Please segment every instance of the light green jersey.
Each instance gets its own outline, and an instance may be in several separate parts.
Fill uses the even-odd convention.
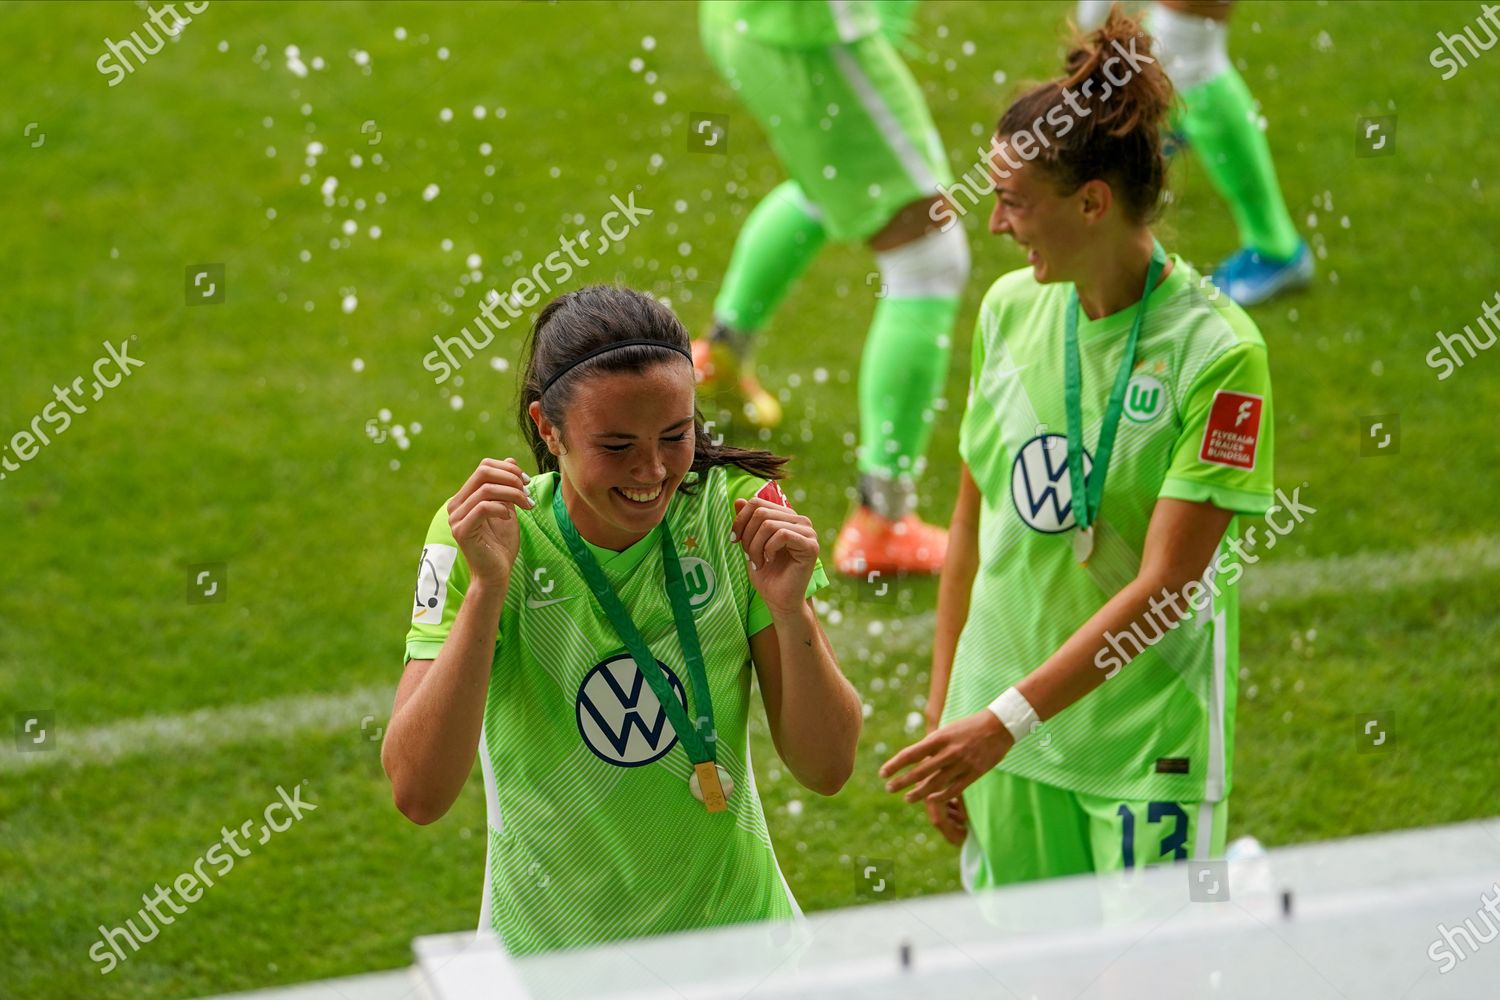
[[[1207,297],[1197,274],[1174,255],[1172,273],[1151,293],[1107,475],[1092,557],[1084,567],[1073,556],[1074,525],[1067,460],[1063,331],[1071,284],[1036,284],[1030,268],[1005,275],[992,286],[983,303],[975,334],[969,399],[959,446],[983,497],[979,534],[980,562],[943,712],[945,721],[976,712],[1043,662],[1138,572],[1148,524],[1158,498],[1203,501],[1244,514],[1266,512],[1273,500],[1271,395],[1265,344],[1250,318],[1226,296]],[[1211,605],[1170,630],[1148,626],[1100,652],[1095,664],[1114,675],[1008,754],[999,767],[1023,777],[1090,794],[1180,802],[1220,800],[1230,792],[1237,671],[1239,567],[1223,547],[1205,579],[1217,593]],[[1079,314],[1085,470],[1090,469],[1105,407],[1135,311],[1135,306],[1096,321]],[[1148,647],[1127,666],[1118,667],[1142,645]],[[1238,537],[1234,521],[1225,538]]]
[[[690,793],[691,764],[666,714],[577,570],[552,513],[557,474],[535,476],[527,488],[537,505],[518,513],[521,544],[501,613],[479,751],[487,796],[488,844],[481,928],[493,928],[514,955],[693,928],[794,915],[800,912],[777,866],[754,781],[746,733],[751,696],[750,637],[772,619],[749,580],[744,552],[729,539],[736,498],[781,497],[779,488],[734,468],[716,467],[701,477],[694,496],[678,491],[667,514],[700,638],[716,727],[717,762],[734,781],[727,812],[712,814]],[[622,553],[591,547],[609,581],[693,717],[701,696],[692,691],[666,591],[658,528]],[[406,658],[435,659],[457,615],[470,577],[442,507],[432,520],[423,549]],[[828,584],[820,565],[808,593]]]

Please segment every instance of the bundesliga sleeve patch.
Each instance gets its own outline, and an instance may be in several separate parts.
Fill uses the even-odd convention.
[[[1263,403],[1263,396],[1218,389],[1214,397],[1198,458],[1203,462],[1251,471],[1255,466]]]
[[[423,547],[415,590],[412,620],[414,624],[442,624],[447,594],[447,584],[458,553],[457,547],[442,544],[430,544]]]
[[[758,498],[765,499],[790,509],[790,504],[776,481],[770,480],[754,495]]]

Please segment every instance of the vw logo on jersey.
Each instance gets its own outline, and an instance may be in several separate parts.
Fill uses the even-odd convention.
[[[1135,375],[1127,385],[1123,406],[1123,415],[1134,423],[1147,423],[1155,419],[1166,409],[1167,393],[1165,385],[1157,378],[1148,374],[1141,373]]]
[[[1072,495],[1067,462],[1068,449],[1066,436],[1044,432],[1025,443],[1015,457],[1012,468],[1012,496],[1017,513],[1026,525],[1036,531],[1051,534],[1060,533],[1073,527]],[[1086,449],[1083,456],[1083,471],[1086,478],[1091,471],[1092,461]]]
[[[677,736],[655,694],[628,653],[621,653],[596,665],[583,679],[577,694],[577,720],[580,733],[586,745],[597,757],[615,766],[632,767],[649,764],[661,758],[677,743]],[[673,692],[686,710],[688,700],[682,683],[671,669],[660,664]]]
[[[716,577],[712,566],[701,558],[690,556],[679,558],[680,565],[691,610],[695,613],[701,610],[713,599],[716,588]]]

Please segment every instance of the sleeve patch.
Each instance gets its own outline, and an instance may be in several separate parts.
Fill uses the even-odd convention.
[[[458,553],[457,547],[443,544],[430,544],[423,547],[415,590],[412,620],[414,624],[442,624],[449,578]]]
[[[790,504],[775,479],[767,482],[754,496],[767,500],[790,509]]]
[[[1198,456],[1201,462],[1252,471],[1255,467],[1264,396],[1220,389],[1215,394]]]

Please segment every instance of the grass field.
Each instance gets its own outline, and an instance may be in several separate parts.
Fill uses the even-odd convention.
[[[412,936],[474,924],[483,862],[484,799],[477,776],[441,824],[419,829],[397,815],[378,765],[378,733],[398,676],[414,567],[429,517],[483,456],[520,453],[510,409],[519,336],[491,347],[440,388],[421,364],[435,334],[454,336],[491,285],[503,288],[630,191],[655,214],[569,284],[619,280],[669,299],[692,329],[702,329],[738,223],[782,176],[761,135],[704,58],[691,4],[214,4],[114,88],[94,61],[147,18],[136,4],[3,4],[0,184],[8,204],[0,238],[0,442],[21,429],[113,343],[144,363],[0,483],[0,704],[7,720],[49,711],[53,752],[0,754],[0,997],[180,997],[406,965]],[[1270,347],[1277,397],[1277,478],[1319,511],[1248,576],[1232,832],[1279,844],[1496,814],[1497,641],[1500,352],[1480,356],[1442,383],[1423,361],[1437,330],[1458,331],[1494,296],[1500,147],[1484,133],[1500,86],[1500,54],[1487,54],[1446,82],[1427,60],[1436,35],[1474,23],[1478,3],[1251,3],[1237,13],[1231,46],[1267,117],[1287,200],[1320,257],[1315,290],[1253,311]],[[870,706],[855,779],[833,800],[809,795],[779,769],[762,722],[752,744],[780,862],[806,909],[856,904],[852,857],[891,859],[900,896],[957,889],[955,853],[877,781],[875,766],[904,741],[925,696],[934,585],[909,584],[897,606],[873,606],[839,582],[828,620],[844,668]],[[769,444],[795,456],[792,497],[832,544],[852,484],[853,374],[874,301],[867,250],[827,250],[778,314],[760,355],[768,382],[788,386],[788,422]],[[1053,73],[1070,4],[930,3],[919,13],[913,62],[957,170],[965,170],[1017,82]],[[254,851],[162,935],[105,977],[87,955],[101,924],[120,924],[221,836],[299,782],[318,810]],[[1162,240],[1205,269],[1235,243],[1228,215],[1190,154],[1178,160]],[[923,512],[940,521],[949,509],[968,352],[956,349]],[[968,215],[975,267],[960,319],[964,344],[985,287],[1022,260]],[[728,114],[728,155],[688,151],[690,112]],[[1361,417],[1400,414],[1399,454],[1361,458]],[[1355,118],[1398,116],[1393,155],[1356,157]],[[223,303],[185,306],[185,272],[206,262],[223,264]],[[187,601],[189,567],[222,563],[220,603]],[[1395,713],[1382,751],[1359,752],[1356,716]],[[289,44],[311,68],[304,79],[287,68]]]

